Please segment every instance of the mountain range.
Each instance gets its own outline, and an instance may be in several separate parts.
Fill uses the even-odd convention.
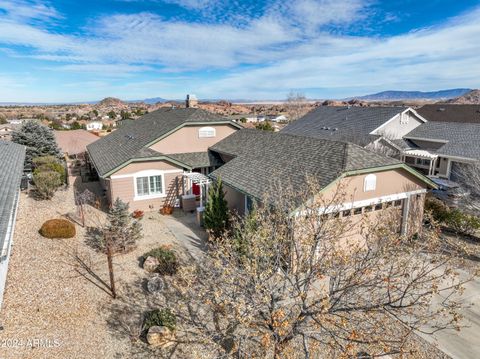
[[[428,92],[416,91],[385,91],[373,94],[356,97],[355,98],[359,100],[370,101],[389,101],[412,100],[425,100],[436,101],[447,100],[457,98],[464,95],[473,89],[461,88],[451,89]]]

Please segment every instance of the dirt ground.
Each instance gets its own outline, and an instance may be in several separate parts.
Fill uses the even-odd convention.
[[[151,305],[144,287],[147,275],[140,265],[141,256],[146,252],[162,244],[174,244],[174,249],[182,252],[177,239],[166,225],[162,216],[156,213],[146,214],[142,221],[144,237],[133,252],[114,256],[114,270],[119,296],[117,300],[112,299],[107,289],[108,271],[106,256],[97,252],[86,243],[86,230],[77,224],[77,235],[71,239],[46,239],[37,232],[45,220],[58,218],[75,211],[72,185],[69,189],[58,191],[51,201],[38,201],[22,193],[20,201],[3,307],[0,314],[0,358],[113,358],[148,357],[148,351],[143,352],[142,345],[136,345],[132,354],[132,340],[137,341],[144,310]],[[92,208],[87,216],[87,224],[94,226],[104,220],[104,214]],[[131,312],[136,312],[138,316],[129,318],[128,325],[120,318],[128,303]]]

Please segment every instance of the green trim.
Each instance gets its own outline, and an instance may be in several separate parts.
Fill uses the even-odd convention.
[[[238,128],[238,129],[242,129],[243,127],[236,123],[232,121],[228,120],[229,121],[209,121],[189,122],[185,122],[164,134],[153,141],[152,140],[149,144],[148,142],[144,147],[149,147],[155,144],[182,128],[187,126],[204,125],[218,125],[222,124],[231,125]]]
[[[105,174],[102,178],[110,177],[110,176],[132,163],[142,162],[161,161],[161,160],[173,163],[174,164],[192,171],[193,168],[185,164],[171,158],[167,156],[158,156],[158,157],[136,158],[131,159],[127,161],[113,170],[110,171]]]

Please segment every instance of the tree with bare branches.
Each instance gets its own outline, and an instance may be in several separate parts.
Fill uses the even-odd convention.
[[[298,119],[306,114],[309,110],[308,102],[304,94],[302,93],[291,91],[287,96],[287,98],[285,102],[287,115],[288,115],[288,121],[292,122]]]
[[[421,359],[423,353],[410,342],[414,332],[430,333],[448,328],[460,328],[458,296],[464,282],[456,275],[451,263],[452,258],[441,253],[437,230],[425,230],[414,239],[397,234],[399,213],[393,208],[362,215],[338,214],[338,204],[348,202],[342,189],[331,199],[323,198],[317,185],[312,183],[300,193],[289,189],[279,189],[275,197],[267,197],[246,218],[238,218],[231,231],[212,245],[212,249],[198,262],[187,263],[171,281],[164,293],[163,303],[173,303],[178,323],[175,350],[184,357],[199,355],[207,357],[232,356],[242,358],[253,357],[274,358],[352,358],[364,353],[374,356],[398,354]],[[444,299],[439,306],[433,307],[430,301],[440,292]]]

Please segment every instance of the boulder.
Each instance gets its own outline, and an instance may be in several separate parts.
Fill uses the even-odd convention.
[[[154,347],[159,347],[164,348],[174,344],[174,334],[171,330],[166,327],[162,326],[153,326],[149,328],[147,335],[147,340],[148,344]]]
[[[160,292],[164,289],[165,285],[163,278],[158,274],[154,274],[151,278],[148,279],[147,286],[148,291],[152,294],[156,294]]]
[[[158,259],[152,256],[148,256],[145,260],[143,264],[143,267],[146,271],[151,273],[155,272],[159,264],[159,263]]]

